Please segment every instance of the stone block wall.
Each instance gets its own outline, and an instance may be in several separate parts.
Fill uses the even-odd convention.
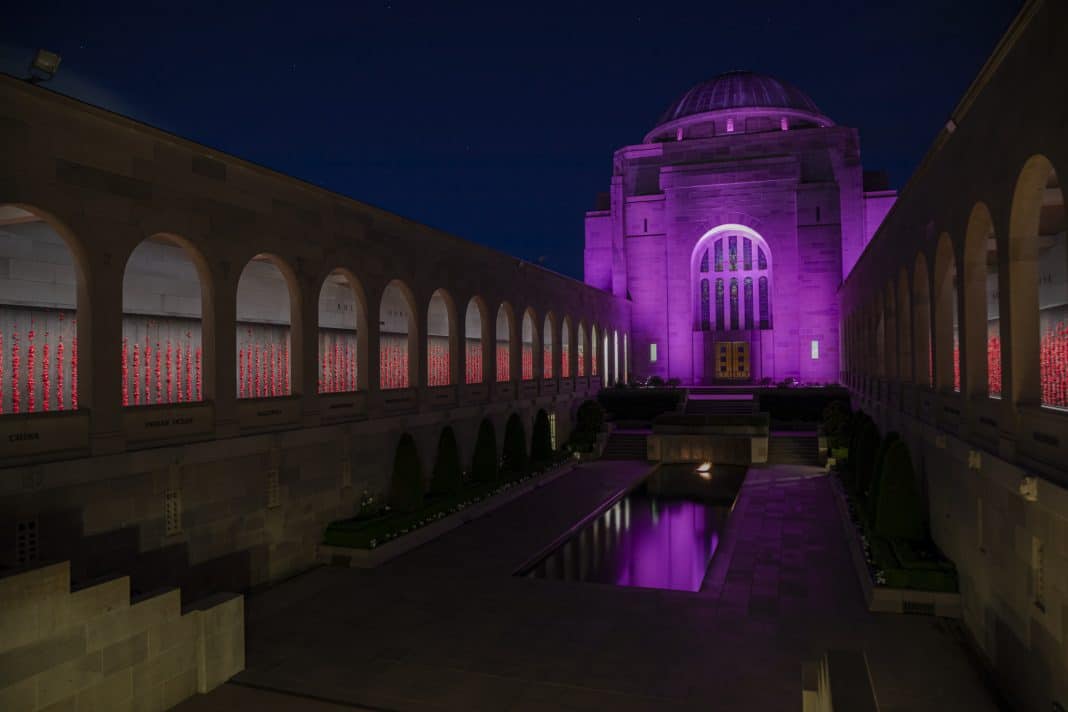
[[[130,596],[130,579],[124,576],[71,592],[69,562],[62,562],[0,578],[0,709],[11,712],[51,709],[104,710],[165,710],[196,694],[211,691],[244,668],[244,603],[241,595],[221,594],[181,612],[179,590],[173,589],[132,603]]]

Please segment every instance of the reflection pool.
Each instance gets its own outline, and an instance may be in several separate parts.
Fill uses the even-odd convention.
[[[699,590],[710,562],[715,554],[729,513],[746,471],[746,467],[720,466],[699,470],[696,464],[661,466],[638,485],[587,521],[543,557],[521,571],[521,575],[537,578],[605,583],[626,586],[695,591]]]

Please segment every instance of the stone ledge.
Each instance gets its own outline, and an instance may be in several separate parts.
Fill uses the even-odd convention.
[[[0,610],[32,622],[48,617],[48,625],[0,626],[0,709],[21,710],[55,709],[160,710],[173,706],[197,693],[214,689],[244,668],[244,598],[235,594],[221,594],[194,604],[184,612],[179,609],[179,591],[174,589],[130,603],[128,577],[117,578],[71,593],[68,561],[0,577]]]
[[[317,558],[321,563],[359,568],[374,568],[437,538],[467,522],[485,515],[523,495],[548,484],[575,468],[577,464],[569,462],[539,476],[523,482],[487,499],[372,549],[365,549],[319,544]]]
[[[921,613],[947,618],[960,619],[962,615],[960,594],[893,588],[876,585],[871,577],[858,534],[850,516],[844,493],[836,477],[829,478],[853,566],[870,612],[891,613]]]

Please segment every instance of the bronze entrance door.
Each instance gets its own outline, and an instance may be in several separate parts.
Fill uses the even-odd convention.
[[[744,341],[722,341],[716,343],[715,351],[716,357],[715,373],[718,380],[749,380],[751,376],[750,365],[750,352],[749,343]]]

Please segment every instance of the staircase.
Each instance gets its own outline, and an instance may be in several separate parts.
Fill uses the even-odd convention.
[[[758,405],[757,400],[751,397],[706,397],[691,395],[686,401],[685,413],[689,415],[750,415],[756,413]]]
[[[606,460],[638,460],[645,461],[647,457],[646,433],[624,432],[614,432],[610,435],[601,459]]]
[[[819,465],[818,442],[816,434],[780,434],[772,433],[769,439],[768,464]]]

